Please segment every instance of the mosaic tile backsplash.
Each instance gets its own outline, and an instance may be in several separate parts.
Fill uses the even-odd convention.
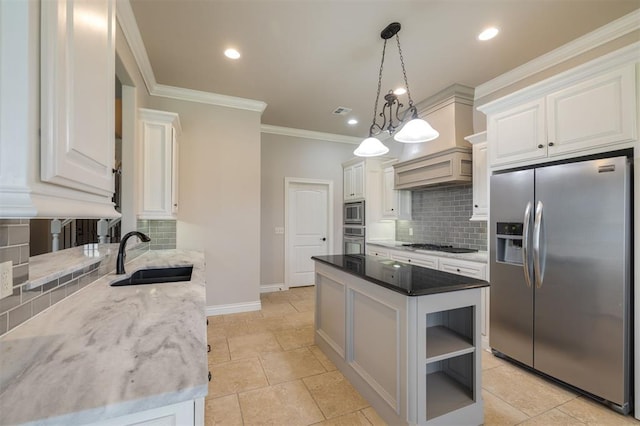
[[[400,241],[422,243],[450,244],[458,247],[482,250],[487,250],[487,224],[483,221],[468,221],[472,214],[472,185],[467,185],[451,187],[412,191],[412,221],[400,220],[396,221],[396,239]],[[409,228],[413,228],[413,235],[409,235]]]
[[[176,249],[176,220],[137,220],[137,230],[149,236],[151,240],[149,243],[149,250]]]

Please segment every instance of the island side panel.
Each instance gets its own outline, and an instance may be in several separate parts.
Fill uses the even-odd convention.
[[[407,382],[408,306],[411,298],[341,271],[333,267],[316,262],[316,326],[315,342],[354,386],[389,424],[406,424],[409,410],[407,400],[408,391]],[[343,352],[336,341],[341,334],[333,330],[340,319],[345,338]],[[337,300],[341,293],[343,300]]]

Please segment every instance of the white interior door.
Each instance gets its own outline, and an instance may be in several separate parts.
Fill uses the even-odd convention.
[[[312,256],[328,254],[329,240],[329,189],[327,185],[302,183],[291,183],[288,188],[288,221],[287,225],[288,256],[287,285],[290,287],[314,285],[314,263],[311,259]]]

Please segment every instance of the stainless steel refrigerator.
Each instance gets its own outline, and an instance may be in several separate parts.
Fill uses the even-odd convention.
[[[490,181],[490,344],[494,351],[586,392],[624,413],[630,411],[631,361],[631,204],[631,164],[626,156],[560,164],[494,174]]]

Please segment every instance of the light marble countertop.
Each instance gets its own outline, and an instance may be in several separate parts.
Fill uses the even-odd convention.
[[[369,241],[365,244],[398,250],[425,254],[434,256],[466,260],[484,263],[488,263],[488,255],[487,251],[479,251],[475,253],[450,253],[438,251],[426,250],[419,250],[409,247],[403,246],[403,244],[410,244],[400,241]]]
[[[130,273],[143,268],[194,265],[191,282],[112,287],[109,283],[124,276],[107,275],[61,301],[0,338],[0,424],[79,424],[106,419],[206,396],[208,387],[205,300],[204,256],[201,252],[177,250],[148,251],[125,266]]]

